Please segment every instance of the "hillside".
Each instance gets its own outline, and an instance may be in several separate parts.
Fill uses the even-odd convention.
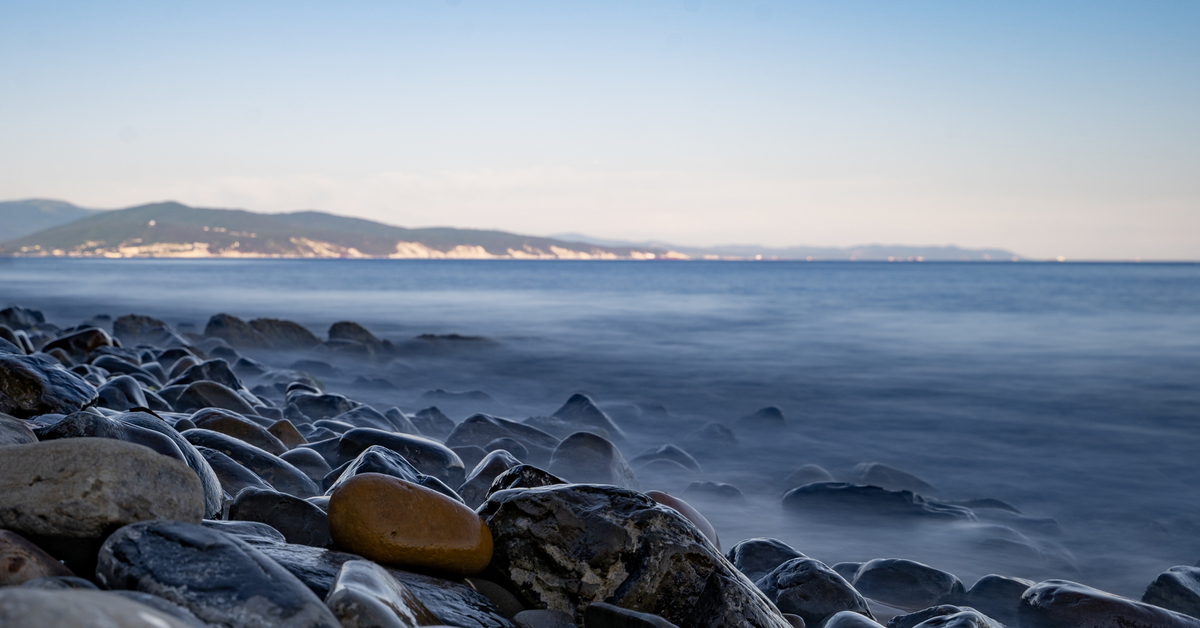
[[[119,257],[344,258],[579,259],[655,259],[669,252],[628,247],[608,247],[494,231],[445,228],[406,229],[365,220],[309,211],[270,215],[238,210],[192,208],[172,201],[98,213],[74,221],[0,243],[0,254],[14,256]]]
[[[67,202],[43,199],[24,200],[0,202],[0,241],[15,239],[50,228],[69,223],[94,214],[100,210],[83,209]]]
[[[574,232],[552,236],[561,239],[605,246],[639,247],[657,249],[668,249],[695,259],[752,259],[775,260],[868,261],[1011,261],[1025,258],[1007,250],[994,248],[972,249],[949,245],[937,246],[889,245],[874,244],[839,247],[795,246],[778,248],[755,245],[725,245],[706,247],[679,246],[663,242],[632,242],[594,238]]]

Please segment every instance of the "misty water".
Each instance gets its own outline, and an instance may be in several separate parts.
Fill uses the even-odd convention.
[[[767,434],[738,431],[739,445],[698,456],[704,471],[692,478],[641,476],[642,486],[676,493],[692,479],[727,482],[742,489],[749,502],[694,501],[716,527],[725,548],[748,536],[774,536],[829,564],[891,556],[918,560],[959,575],[967,585],[988,572],[1040,580],[1060,576],[1134,598],[1161,570],[1200,560],[1200,265],[1076,264],[675,263],[468,261],[64,260],[0,259],[0,301],[40,309],[58,326],[75,325],[98,314],[155,315],[185,331],[200,332],[211,314],[292,319],[323,335],[333,321],[354,320],[396,343],[424,333],[484,336],[495,341],[410,353],[386,365],[336,361],[346,375],[321,378],[328,387],[384,409],[394,404],[409,412],[436,404],[457,422],[478,411],[514,419],[551,414],[575,391],[589,394],[631,437],[621,447],[627,460],[715,420],[729,425],[763,406],[779,407],[789,428]],[[861,462],[879,462],[916,475],[942,500],[1000,499],[1020,510],[977,509],[978,522],[819,521],[784,512],[779,502],[789,474],[806,464],[817,464],[842,480]],[[421,399],[434,389],[485,392],[491,399]],[[354,386],[358,375],[387,378],[397,390]],[[242,351],[283,368],[301,356]]]

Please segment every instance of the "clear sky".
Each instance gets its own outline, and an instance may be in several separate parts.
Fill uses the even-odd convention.
[[[119,207],[159,200],[270,212],[317,209],[409,226],[449,225],[545,234],[571,231],[627,240],[659,239],[683,244],[758,243],[766,245],[947,244],[1006,247],[1034,257],[1200,259],[1200,1],[1050,2],[683,0],[509,2],[501,0],[350,2],[0,2],[0,200],[48,196],[92,207]]]

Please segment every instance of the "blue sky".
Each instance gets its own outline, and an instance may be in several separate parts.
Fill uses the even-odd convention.
[[[118,207],[156,200],[273,212],[313,208],[409,226],[449,225],[545,234],[570,231],[630,240],[657,239],[689,244],[846,245],[871,242],[1006,247],[1034,257],[1200,259],[1200,2],[715,2],[487,2],[104,3],[0,2],[0,198],[54,197],[94,207]]]

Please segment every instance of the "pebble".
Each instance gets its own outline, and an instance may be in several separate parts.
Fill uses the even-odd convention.
[[[336,488],[330,496],[329,511],[329,526],[334,539],[340,546],[365,557],[389,565],[418,567],[449,574],[470,575],[479,573],[492,559],[493,543],[488,526],[471,510],[449,497],[404,480],[379,474],[356,475]]]

